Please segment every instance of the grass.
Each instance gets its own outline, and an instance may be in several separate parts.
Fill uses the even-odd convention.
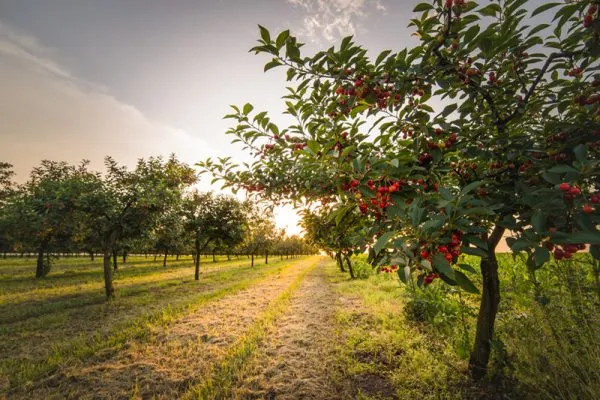
[[[467,388],[465,376],[458,371],[464,371],[465,363],[445,346],[443,342],[429,336],[405,318],[403,309],[404,299],[403,290],[397,278],[386,274],[373,275],[366,279],[349,280],[346,275],[339,272],[334,265],[330,265],[327,270],[328,279],[333,285],[340,298],[347,300],[339,303],[336,317],[339,340],[339,370],[335,379],[347,396],[362,399],[395,398],[406,399],[459,399]]]
[[[2,301],[0,305],[2,324],[0,331],[0,385],[14,387],[25,386],[48,375],[62,365],[80,362],[101,352],[116,351],[129,340],[144,340],[151,337],[157,327],[166,326],[187,313],[195,311],[205,303],[246,288],[289,266],[295,262],[273,260],[266,266],[259,261],[255,268],[250,268],[246,259],[205,263],[200,281],[193,281],[192,259],[182,260],[163,269],[160,259],[155,263],[138,256],[120,268],[116,282],[117,298],[108,304],[103,299],[101,265],[82,259],[65,259],[58,262],[48,279],[23,278],[26,270],[33,271],[32,258],[28,267],[25,260],[0,260]],[[15,280],[21,291],[11,290]],[[26,294],[30,294],[36,300],[29,300]],[[15,276],[11,279],[11,270]]]
[[[600,399],[600,351],[596,345],[600,340],[600,317],[596,311],[600,301],[589,255],[581,254],[570,263],[551,262],[533,275],[521,260],[502,253],[499,257],[502,298],[496,324],[496,336],[492,346],[492,358],[487,379],[476,385],[467,374],[467,363],[473,340],[479,296],[458,291],[437,281],[422,289],[402,285],[395,276],[372,273],[364,279],[351,281],[331,265],[327,270],[329,278],[342,300],[337,313],[337,327],[339,334],[339,370],[335,379],[349,397],[365,399],[393,398],[408,399],[470,399],[517,398],[540,399]],[[466,257],[465,261],[477,268],[475,258]],[[471,279],[478,283],[480,278],[472,273]]]

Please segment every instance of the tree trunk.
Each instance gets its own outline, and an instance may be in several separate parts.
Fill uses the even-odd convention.
[[[200,261],[201,257],[200,250],[200,242],[198,238],[195,241],[195,249],[196,253],[195,264],[195,280],[199,280],[200,266]]]
[[[109,300],[114,297],[114,289],[112,281],[111,257],[115,253],[111,254],[111,250],[104,250],[103,261],[104,273],[105,289],[106,299]]]
[[[254,267],[254,254],[252,254],[251,257],[251,267]]]
[[[154,256],[154,262],[156,262],[157,258],[157,253],[155,253]]]
[[[349,270],[351,279],[355,279],[355,276],[350,259],[347,255],[344,255],[344,259],[345,259]]]
[[[227,261],[230,261],[231,260],[231,256],[228,252],[227,257]]]
[[[116,251],[113,251],[112,255],[113,263],[113,268],[115,271],[118,270],[117,253]]]
[[[94,259],[94,255],[95,256],[93,251],[89,253],[90,257],[90,259],[93,263]]]
[[[217,262],[216,261],[216,259],[215,255],[216,251],[214,250],[212,251],[212,255],[213,263]]]
[[[344,267],[342,258],[341,253],[335,253],[335,258],[339,268],[340,268],[341,272],[345,273],[346,271]]]
[[[36,269],[36,278],[40,278],[46,276],[47,273],[44,264],[44,256],[45,252],[43,247],[40,247],[38,254]]]
[[[496,226],[487,240],[488,249],[486,257],[481,259],[480,266],[482,274],[482,294],[476,329],[475,343],[470,356],[469,365],[469,371],[473,379],[477,381],[484,377],[487,372],[487,368],[491,350],[491,342],[494,332],[494,326],[500,300],[500,287],[498,273],[498,263],[495,251],[497,245],[501,239],[506,228]]]
[[[166,249],[164,253],[163,263],[163,267],[166,267],[168,252]]]
[[[127,251],[123,251],[122,257],[122,261],[124,265],[125,264],[127,259]]]
[[[265,264],[268,264],[268,255],[269,255],[268,251],[265,251]]]
[[[176,255],[176,261],[179,261],[180,254],[178,252]]]

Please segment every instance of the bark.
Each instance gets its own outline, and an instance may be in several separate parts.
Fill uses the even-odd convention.
[[[349,269],[351,279],[355,279],[355,276],[350,259],[348,255],[344,255],[344,258],[348,267],[348,271]]]
[[[496,226],[487,240],[488,249],[487,256],[481,259],[480,266],[482,274],[482,294],[476,329],[475,342],[470,356],[469,365],[469,371],[473,379],[477,381],[481,379],[486,375],[491,349],[491,341],[493,338],[495,321],[500,301],[500,286],[498,274],[498,263],[495,251],[497,245],[501,239],[506,228]]]
[[[36,269],[36,278],[40,278],[46,276],[47,273],[44,264],[44,259],[45,251],[43,247],[40,247],[38,254]]]
[[[114,250],[112,254],[113,268],[115,271],[118,270],[117,254],[116,250],[115,252]]]
[[[124,265],[125,264],[127,259],[127,251],[123,251],[122,257],[122,261]]]
[[[178,252],[176,255],[176,261],[179,261],[180,254]]]
[[[343,264],[341,253],[335,253],[335,258],[338,265],[341,271],[345,273],[346,271]]]
[[[166,249],[164,253],[163,263],[163,267],[166,267],[167,263],[167,260],[168,252]]]
[[[213,262],[216,262],[215,250],[212,251],[212,256]]]
[[[268,255],[269,255],[268,251],[265,251],[265,264],[268,264]]]
[[[251,257],[251,267],[254,267],[254,254],[252,254]]]
[[[112,281],[111,257],[113,255],[110,250],[104,250],[103,261],[104,273],[105,289],[106,299],[109,300],[114,297],[114,289]]]
[[[90,257],[90,259],[93,263],[94,259],[94,255],[95,256],[93,251],[89,253]]]
[[[195,280],[199,280],[200,268],[200,261],[201,257],[200,250],[200,240],[196,237],[195,244],[196,257],[195,262]]]
[[[155,252],[154,257],[154,261],[155,263],[157,259],[157,255]]]

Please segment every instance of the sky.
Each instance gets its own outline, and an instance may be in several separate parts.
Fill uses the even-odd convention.
[[[250,157],[239,147],[231,144],[225,132],[232,122],[222,119],[230,110],[229,105],[254,104],[256,110],[269,111],[273,121],[286,125],[282,98],[287,85],[284,68],[262,72],[267,56],[248,53],[259,37],[257,24],[265,26],[274,34],[286,29],[306,43],[305,50],[308,55],[337,43],[350,34],[374,56],[384,49],[400,50],[417,42],[407,27],[415,4],[422,0],[0,0],[0,160],[13,164],[19,181],[25,181],[31,169],[45,159],[77,163],[83,159],[91,160],[91,169],[103,171],[103,158],[108,154],[124,165],[134,166],[137,158],[175,153],[179,159],[192,165],[209,157],[230,156],[239,161]],[[289,206],[276,208],[276,223],[290,234],[299,233],[297,213]],[[202,190],[210,190],[210,177],[204,177],[199,185]],[[535,0],[534,7],[544,0]]]
[[[328,47],[349,34],[375,54],[387,48],[400,49],[412,40],[406,27],[413,2],[390,0],[29,0],[0,0],[0,160],[13,164],[19,181],[26,180],[30,170],[44,159],[76,163],[83,159],[91,160],[91,169],[102,171],[104,156],[109,155],[125,165],[133,166],[138,158],[175,153],[180,160],[193,164],[208,157],[231,155],[238,160],[249,157],[224,134],[231,123],[223,119],[231,104],[253,103],[257,109],[269,111],[275,121],[285,122],[281,98],[285,93],[285,71],[275,69],[265,74],[262,67],[269,59],[247,52],[258,40],[258,23],[275,32],[288,29],[304,43],[308,52]],[[276,209],[277,224],[292,234],[299,233],[297,214],[289,207]],[[199,187],[209,190],[209,178],[205,176]]]

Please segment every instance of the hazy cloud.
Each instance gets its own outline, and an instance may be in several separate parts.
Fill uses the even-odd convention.
[[[120,101],[103,90],[97,85],[78,78],[59,63],[51,50],[43,47],[35,38],[19,33],[0,23],[0,84],[3,89],[0,93],[0,159],[14,164],[20,180],[24,180],[31,167],[44,158],[76,162],[84,158],[91,160],[93,169],[102,169],[104,155],[110,155],[122,163],[133,165],[138,157],[176,153],[180,160],[192,163],[215,153],[205,141],[179,129],[154,121],[133,106]]]
[[[303,27],[300,29],[299,34],[306,37],[310,40],[318,43],[324,40],[328,42],[333,42],[341,37],[355,34],[360,31],[364,31],[365,29],[361,22],[372,12],[385,12],[385,8],[382,3],[382,0],[286,0],[291,4],[296,7],[302,8],[306,14],[303,20]]]

